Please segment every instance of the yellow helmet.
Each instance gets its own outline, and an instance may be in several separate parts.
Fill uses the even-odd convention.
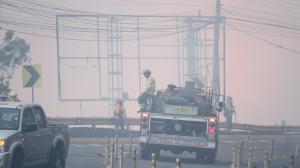
[[[17,93],[14,91],[10,91],[9,96],[12,97],[17,97]]]

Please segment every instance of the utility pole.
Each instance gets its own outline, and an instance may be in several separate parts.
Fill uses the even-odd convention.
[[[196,47],[195,40],[195,31],[193,27],[193,22],[192,18],[188,18],[187,21],[188,26],[187,37],[187,41],[188,59],[187,63],[188,73],[188,80],[194,81],[193,80],[196,76],[196,60],[195,45]]]
[[[0,0],[0,17],[2,12],[1,8],[3,1],[4,0]],[[0,27],[0,31],[2,29],[1,25]]]
[[[216,0],[216,11],[214,27],[214,46],[213,69],[213,90],[216,95],[219,95],[220,93],[220,78],[219,61],[219,30],[220,16],[221,10],[220,8],[221,4],[220,0]],[[218,97],[213,100],[217,101],[218,99]]]

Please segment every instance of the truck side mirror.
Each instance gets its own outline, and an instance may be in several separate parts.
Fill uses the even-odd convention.
[[[26,132],[24,133],[29,132],[33,132],[37,131],[38,127],[37,129],[37,124],[35,123],[26,123],[28,124],[24,124],[23,128],[23,132]]]
[[[218,107],[218,112],[221,112],[224,106],[223,102],[219,102]]]

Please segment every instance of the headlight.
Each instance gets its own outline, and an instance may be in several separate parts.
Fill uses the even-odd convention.
[[[4,139],[0,139],[0,152],[4,152],[5,150],[5,145],[6,143]]]

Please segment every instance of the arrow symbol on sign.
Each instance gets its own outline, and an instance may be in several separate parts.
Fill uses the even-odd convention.
[[[31,76],[31,77],[27,83],[26,83],[25,87],[33,87],[36,82],[40,77],[40,75],[33,66],[26,66],[24,67]]]

